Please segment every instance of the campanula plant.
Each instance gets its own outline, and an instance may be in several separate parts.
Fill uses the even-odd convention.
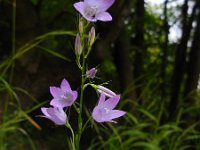
[[[89,32],[87,32],[90,26],[89,22],[96,22],[97,20],[104,21],[111,21],[112,19],[111,15],[106,10],[111,7],[115,0],[83,0],[85,1],[78,2],[74,4],[75,9],[83,16],[79,18],[79,28],[75,39],[74,48],[74,52],[76,56],[76,62],[81,72],[81,80],[80,91],[72,90],[68,80],[64,79],[62,81],[60,87],[52,86],[50,88],[50,92],[53,97],[49,104],[53,107],[45,108],[46,107],[41,108],[43,115],[39,116],[49,119],[57,125],[64,125],[70,129],[72,136],[71,141],[71,149],[76,150],[80,150],[80,144],[81,136],[85,127],[90,119],[92,119],[98,123],[103,123],[107,122],[116,123],[113,119],[123,116],[127,112],[115,109],[120,100],[120,95],[117,95],[116,93],[102,85],[96,85],[92,80],[96,77],[97,71],[95,67],[88,70],[86,68],[86,61],[91,51],[96,38],[95,28],[93,27],[90,28]],[[85,88],[89,85],[94,88],[97,92],[99,96],[99,100],[97,104],[94,108],[87,122],[83,122],[82,113],[83,115],[83,97]],[[73,118],[74,120],[78,120],[77,125],[77,129],[75,130],[70,126],[70,121],[67,117],[66,110],[73,105],[76,110],[78,114],[78,118]],[[75,100],[77,104],[75,104]]]

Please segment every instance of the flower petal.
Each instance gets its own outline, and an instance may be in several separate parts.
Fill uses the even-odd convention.
[[[117,110],[111,110],[109,113],[109,114],[103,116],[102,120],[105,122],[113,122],[112,119],[118,118],[126,114],[126,112],[125,111]]]
[[[85,0],[84,3],[88,6],[96,6],[100,9],[98,10],[102,12],[105,11],[110,7],[111,7],[111,6],[114,2],[116,0]]]
[[[74,4],[75,9],[79,12],[84,16],[84,9],[85,7],[84,2],[78,2]]]
[[[47,109],[49,108],[42,107],[41,110],[42,112],[45,116],[42,117],[52,117],[47,113]]]
[[[51,86],[50,88],[50,92],[54,98],[58,98],[59,100],[60,96],[60,95],[64,94],[63,93],[61,89],[57,87]]]
[[[52,108],[48,108],[47,111],[47,113],[52,117],[48,119],[52,120],[55,124],[60,125],[64,125],[67,119],[67,117],[65,113],[62,109]]]
[[[73,103],[73,101],[63,100],[57,99],[53,99],[52,101],[51,99],[50,105],[52,105],[52,106],[61,108],[71,106]]]
[[[105,98],[106,98],[104,93],[103,92],[100,96],[98,104],[98,107],[100,107],[104,104],[105,100]]]
[[[120,99],[120,95],[115,95],[117,96],[112,97],[107,100],[102,104],[103,106],[104,107],[112,110],[113,109],[115,108],[118,103]]]
[[[68,81],[65,79],[63,79],[61,83],[61,89],[64,91],[72,91]]]
[[[101,8],[99,8],[103,13],[105,11],[112,6],[115,1],[116,0],[99,0],[99,7]]]
[[[77,91],[73,91],[72,93],[73,97],[73,102],[77,99],[78,95],[78,92]]]
[[[96,15],[96,19],[102,21],[111,21],[112,20],[112,16],[107,12],[102,12]]]
[[[102,119],[102,115],[97,105],[93,110],[92,114],[92,118],[96,121],[99,122],[103,122]]]

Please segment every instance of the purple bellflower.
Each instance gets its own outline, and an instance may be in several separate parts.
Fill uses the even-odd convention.
[[[96,68],[92,68],[92,69],[86,71],[86,76],[89,78],[93,79],[95,76],[97,72],[97,69]]]
[[[51,86],[50,89],[50,93],[52,94],[53,98],[50,103],[50,105],[54,106],[55,107],[59,107],[61,108],[71,106],[77,98],[78,94],[77,91],[72,91],[72,90],[67,80],[65,79],[63,79],[61,83],[60,88],[58,87]]]
[[[103,122],[112,122],[116,123],[116,121],[111,120],[122,116],[125,115],[126,112],[119,110],[114,110],[114,109],[119,101],[120,99],[120,95],[117,95],[113,97],[108,99],[109,100],[105,100],[106,96],[103,94],[101,94],[99,100],[98,104],[94,109],[92,113],[92,116],[94,120],[100,123]]]
[[[42,117],[44,117],[49,119],[55,123],[55,124],[59,125],[63,125],[65,124],[67,120],[67,116],[63,109],[62,108],[58,108],[52,107],[48,108],[42,107],[41,110],[44,115],[39,116]]]
[[[111,7],[115,0],[85,0],[82,2],[78,2],[74,4],[75,9],[80,12],[81,15],[87,20],[91,22],[96,22],[97,20],[104,21],[110,21],[112,20],[112,16],[107,12],[106,11],[107,9]]]

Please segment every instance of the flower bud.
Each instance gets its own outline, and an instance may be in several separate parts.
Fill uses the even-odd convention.
[[[75,44],[75,54],[79,56],[82,54],[82,46],[80,36],[79,34],[76,35]]]
[[[84,22],[83,18],[80,18],[79,23],[79,31],[81,35],[83,34],[84,30]]]
[[[93,79],[95,76],[97,72],[97,69],[96,68],[92,68],[92,69],[86,71],[86,76],[89,78]]]
[[[112,97],[117,95],[114,93],[114,92],[107,88],[103,86],[99,85],[97,87],[97,91],[102,94],[102,93],[106,95],[106,96],[111,98]]]
[[[90,47],[92,46],[94,42],[96,37],[95,33],[95,29],[96,28],[92,27],[89,33],[89,42],[88,43]]]

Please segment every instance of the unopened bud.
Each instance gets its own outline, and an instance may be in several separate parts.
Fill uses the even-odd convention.
[[[99,85],[97,87],[97,91],[100,93],[104,93],[106,96],[111,98],[112,97],[117,95],[114,93],[114,92],[107,88],[103,86]]]
[[[95,76],[97,72],[97,69],[96,68],[92,68],[92,69],[86,71],[86,76],[89,78],[93,79]]]
[[[79,34],[76,35],[75,44],[75,54],[77,55],[81,55],[82,53],[82,46],[80,36]]]
[[[95,29],[96,28],[92,27],[89,33],[89,44],[88,42],[89,46],[92,46],[94,42],[96,37],[95,33]]]
[[[79,31],[81,35],[83,34],[84,30],[84,22],[83,18],[80,18],[79,23]]]

